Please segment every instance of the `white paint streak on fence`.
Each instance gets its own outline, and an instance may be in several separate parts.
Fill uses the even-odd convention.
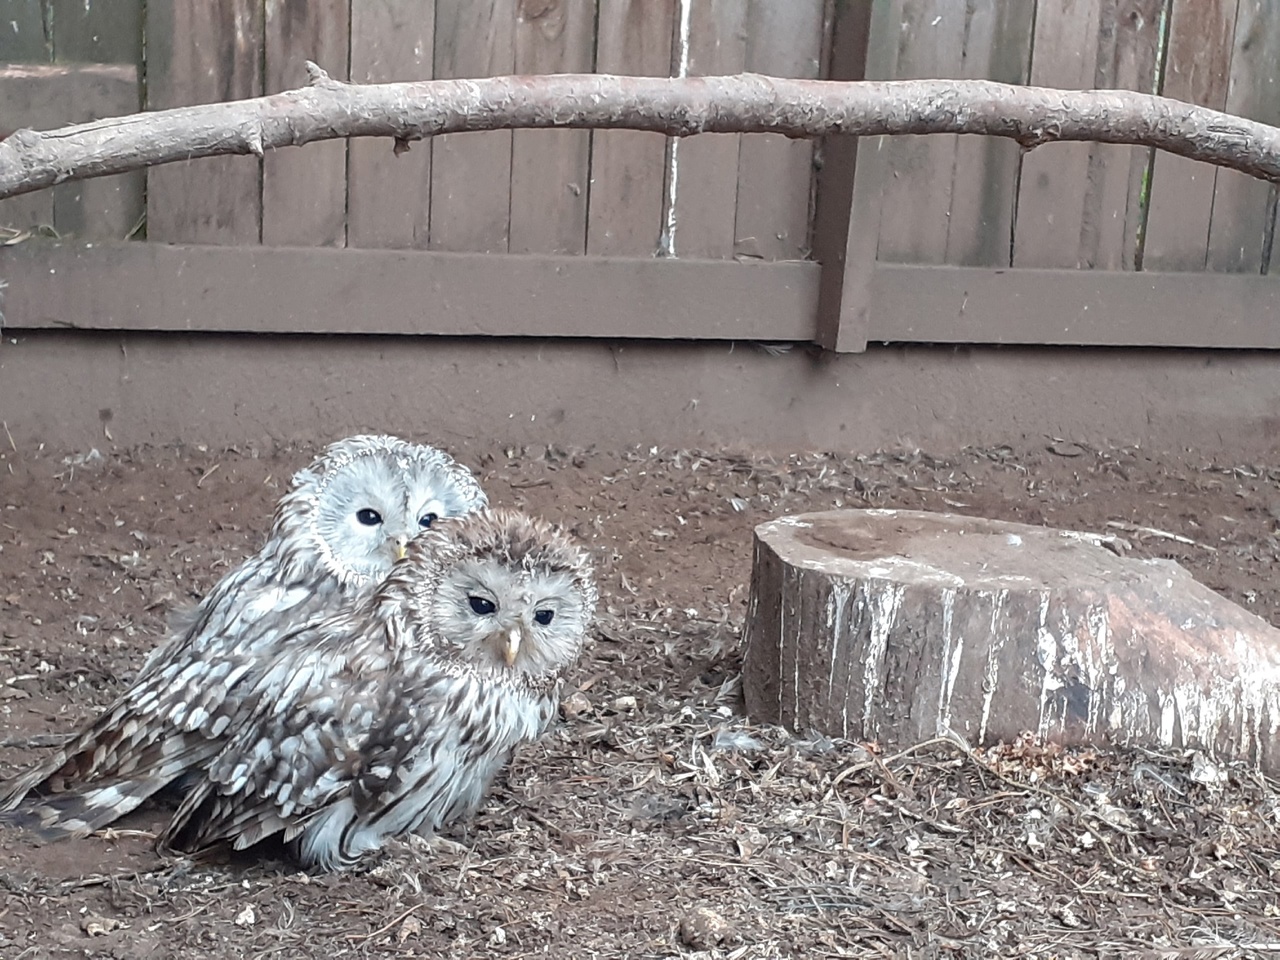
[[[889,638],[904,595],[904,587],[890,583],[867,580],[869,615],[869,641],[863,664],[864,693],[863,736],[872,737],[870,726],[873,703],[880,687],[880,674],[885,657]]]
[[[677,257],[676,239],[678,222],[677,209],[680,139],[672,136],[668,141],[666,217],[663,231],[659,243],[659,256]],[[691,13],[693,0],[679,0],[679,28],[676,70],[677,76],[682,79],[687,77],[690,57],[690,33]]]

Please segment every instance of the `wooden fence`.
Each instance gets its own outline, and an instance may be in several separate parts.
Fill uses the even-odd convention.
[[[387,141],[332,141],[255,157],[214,158],[76,184],[0,202],[0,222],[64,238],[65,243],[17,242],[0,252],[7,327],[815,340],[832,349],[861,350],[870,341],[1280,346],[1280,294],[1268,275],[1276,214],[1276,189],[1246,176],[1138,147],[1055,143],[1024,154],[1014,142],[976,137],[829,138],[820,145],[768,135],[702,135],[680,141],[633,131],[513,131],[445,135],[396,157]],[[305,58],[355,82],[589,71],[648,75],[756,72],[795,77],[966,77],[1071,88],[1123,87],[1173,96],[1273,123],[1280,123],[1280,1],[1266,0],[348,0],[0,0],[0,124],[43,128],[136,110],[253,96],[302,84]]]

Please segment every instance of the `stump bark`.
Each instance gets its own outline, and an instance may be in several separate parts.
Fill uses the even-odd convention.
[[[755,720],[833,736],[909,745],[951,729],[975,744],[1009,741],[1027,730],[1061,743],[1124,743],[1161,748],[1198,748],[1219,757],[1248,759],[1273,772],[1280,760],[1280,631],[1200,584],[1174,561],[1124,558],[1085,536],[1060,530],[955,515],[891,510],[847,510],[785,517],[757,527],[743,680],[748,712]]]

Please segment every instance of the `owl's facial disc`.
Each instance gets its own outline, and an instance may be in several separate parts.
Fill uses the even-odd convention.
[[[314,517],[314,531],[326,548],[338,575],[354,575],[371,580],[381,580],[402,553],[408,540],[416,530],[408,514],[404,482],[399,467],[383,458],[366,455],[343,465],[318,493]]]
[[[447,575],[441,580],[436,609],[442,623],[442,631],[464,658],[494,673],[514,672],[533,675],[553,673],[575,657],[581,640],[583,611],[573,582],[565,575],[512,570],[494,562],[469,561]]]

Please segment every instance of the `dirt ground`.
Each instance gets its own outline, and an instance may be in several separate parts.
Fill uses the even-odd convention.
[[[520,755],[476,820],[445,846],[401,845],[346,875],[307,875],[286,864],[249,856],[210,866],[158,859],[149,842],[165,811],[147,810],[102,836],[41,846],[25,833],[0,829],[0,958],[280,957],[703,957],[1258,956],[1280,949],[1280,841],[1276,785],[1243,768],[1216,779],[1184,756],[1041,748],[1029,741],[973,751],[939,743],[895,754],[871,745],[797,739],[742,719],[736,678],[754,524],[781,514],[844,505],[939,509],[1123,535],[1138,555],[1176,558],[1209,586],[1280,625],[1280,590],[1275,585],[1280,467],[1201,463],[1193,453],[1159,455],[1049,440],[1015,449],[969,450],[939,459],[920,453],[865,456],[668,451],[460,450],[498,504],[517,505],[563,522],[596,549],[600,563],[602,620],[574,679],[581,692],[554,733]],[[312,450],[148,449],[104,456],[12,449],[0,441],[0,776],[9,776],[114,696],[160,637],[171,604],[197,597],[258,544],[275,500]]]

